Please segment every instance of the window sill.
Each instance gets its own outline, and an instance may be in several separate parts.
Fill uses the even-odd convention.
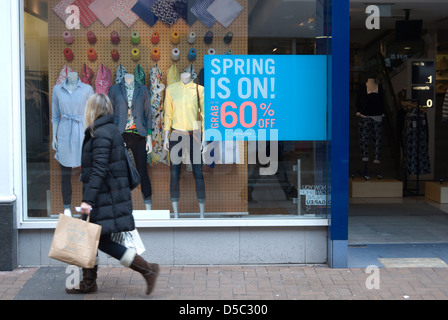
[[[328,219],[311,216],[283,216],[275,215],[248,217],[246,213],[206,213],[206,218],[200,219],[198,214],[188,214],[189,218],[180,218],[178,219],[170,218],[169,210],[153,210],[150,212],[143,210],[135,210],[134,215],[137,228],[197,228],[226,227],[326,227],[330,224]],[[18,229],[54,229],[57,223],[56,219],[52,220],[48,219],[42,220],[29,220],[21,222]],[[229,218],[217,217],[217,216],[229,215]]]

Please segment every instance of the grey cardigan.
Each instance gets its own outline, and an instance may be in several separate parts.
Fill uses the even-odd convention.
[[[136,82],[134,91],[132,109],[134,120],[139,135],[146,136],[152,132],[152,113],[151,100],[149,88]],[[123,133],[126,127],[128,112],[128,101],[126,87],[124,83],[116,84],[110,87],[109,92],[109,97],[113,106],[115,115],[114,123],[116,124],[120,132]]]

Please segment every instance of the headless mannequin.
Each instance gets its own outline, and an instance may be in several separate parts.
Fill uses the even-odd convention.
[[[66,87],[70,94],[73,94],[77,86],[79,79],[78,73],[74,72],[70,72],[67,76],[66,81]],[[59,125],[55,125],[53,126],[52,143],[52,147],[55,152],[58,148],[57,135]],[[64,211],[64,215],[72,217],[72,213],[70,208],[65,208]],[[64,204],[64,207],[71,205],[69,204]]]
[[[185,72],[181,74],[180,79],[181,77],[181,82],[185,84],[185,85],[191,82],[192,81],[191,74],[187,72]],[[165,130],[164,135],[164,141],[163,146],[165,151],[169,152],[169,135],[170,131],[169,130]],[[173,201],[172,204],[175,219],[179,218],[178,206],[178,202]],[[199,203],[200,213],[200,218],[204,218],[205,207],[205,203]],[[204,137],[204,132],[202,136],[201,152],[204,153],[206,150],[205,140]]]
[[[380,92],[379,91],[379,84],[377,83],[375,78],[368,78],[366,82],[367,94],[376,93]],[[364,171],[363,175],[365,180],[370,180],[368,166],[368,162],[363,160],[364,164]],[[378,119],[375,120],[380,122],[382,121],[382,117],[384,117],[384,114],[383,114],[379,116],[374,116]],[[356,115],[361,118],[364,118],[367,117],[359,112],[357,112]],[[379,179],[382,179],[382,176],[379,172],[377,175]],[[376,164],[380,164],[379,160],[372,161]]]
[[[146,150],[148,154],[152,152],[152,137],[151,135],[147,135],[146,140]],[[125,83],[129,85],[129,86],[133,84],[135,79],[134,75],[130,74],[126,74],[124,77]],[[146,210],[151,210],[152,205],[150,204],[145,203],[145,206]]]

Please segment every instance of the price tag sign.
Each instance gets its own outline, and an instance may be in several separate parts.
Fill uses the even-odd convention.
[[[208,141],[213,140],[246,140],[319,141],[327,140],[327,57],[318,55],[292,55],[278,56],[246,55],[242,56],[218,55],[205,55],[205,62],[205,137]]]

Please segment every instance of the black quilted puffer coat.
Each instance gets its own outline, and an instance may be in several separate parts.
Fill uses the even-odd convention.
[[[123,139],[115,124],[113,115],[105,115],[96,120],[94,124],[94,136],[92,137],[90,133],[90,128],[86,128],[82,152],[82,161],[81,180],[83,183],[83,201],[91,205],[90,221],[102,226],[102,235],[125,231],[132,231],[135,227],[132,212],[132,207],[131,192],[127,175],[127,169]]]

